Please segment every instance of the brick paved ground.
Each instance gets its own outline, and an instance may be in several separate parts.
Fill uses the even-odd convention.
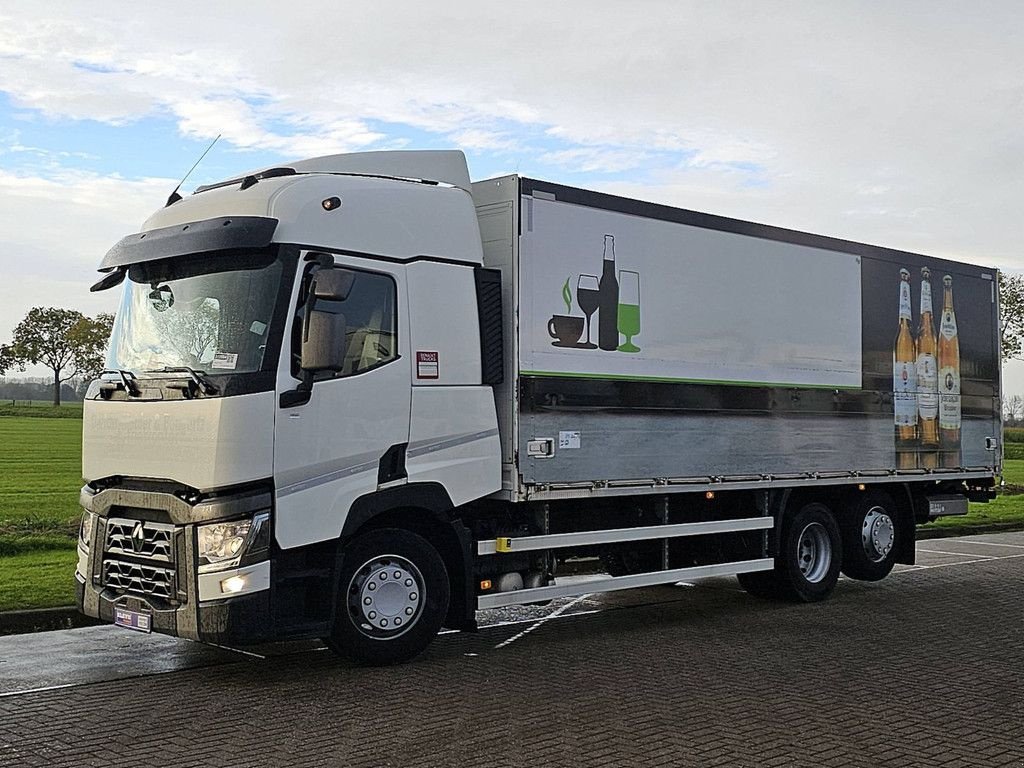
[[[604,598],[602,612],[550,620],[511,643],[495,648],[531,625],[494,627],[474,635],[443,635],[421,661],[393,669],[357,669],[321,651],[262,660],[245,658],[218,666],[0,698],[0,766],[413,766],[675,766],[1024,766],[1024,551],[1018,557],[901,573],[878,585],[842,581],[831,602],[810,606],[779,605],[750,599],[723,579],[706,588],[665,588]]]

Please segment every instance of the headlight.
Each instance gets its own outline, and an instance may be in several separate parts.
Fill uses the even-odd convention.
[[[88,511],[83,511],[80,527],[79,536],[79,543],[83,548],[88,549],[91,541],[95,518],[94,514]]]
[[[249,520],[236,521],[203,525],[198,527],[198,549],[200,560],[199,571],[205,572],[238,566],[245,555],[258,555],[269,547],[269,513],[259,513]]]

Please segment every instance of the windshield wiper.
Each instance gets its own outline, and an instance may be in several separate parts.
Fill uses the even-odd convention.
[[[138,396],[142,393],[137,383],[137,377],[132,371],[123,369],[103,369],[99,375],[101,377],[107,374],[111,374],[119,376],[121,383],[128,394],[132,396]],[[112,384],[116,389],[116,383]]]
[[[204,395],[213,395],[217,393],[217,388],[206,376],[205,371],[198,370],[188,366],[166,366],[152,372],[169,373],[188,373],[192,380]]]

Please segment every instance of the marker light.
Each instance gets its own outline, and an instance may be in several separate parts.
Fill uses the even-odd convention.
[[[480,580],[480,587],[481,591],[486,591],[492,589],[492,581],[488,579]]]
[[[705,495],[706,499],[710,500],[714,498],[716,494],[712,491],[707,491]]]
[[[341,207],[342,203],[341,198],[334,196],[322,200],[322,206],[325,211],[330,211],[335,210]]]
[[[866,487],[865,484],[858,484],[858,486],[857,486],[859,491],[864,491]]]

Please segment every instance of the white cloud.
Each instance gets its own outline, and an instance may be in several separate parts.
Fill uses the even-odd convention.
[[[64,171],[48,177],[17,175],[0,169],[0,273],[0,342],[9,341],[12,329],[32,306],[57,306],[77,309],[88,314],[114,310],[115,292],[92,294],[87,289],[98,277],[96,269],[103,255],[121,237],[138,229],[144,219],[166,199],[176,182],[169,179],[146,179],[130,181],[81,172]]]
[[[227,145],[295,156],[404,145],[424,131],[492,157],[491,163],[534,175],[551,175],[551,168],[598,175],[591,185],[622,194],[847,238],[1007,267],[1024,268],[1017,204],[1024,198],[1024,52],[1016,34],[1024,22],[1024,5],[989,1],[978,7],[914,0],[893,4],[846,0],[842,3],[653,0],[627,5],[609,0],[502,3],[310,2],[286,5],[268,0],[227,0],[211,3],[117,4],[7,0],[0,11],[0,88],[18,109],[56,121],[93,120],[128,126],[143,118],[171,119],[183,135],[207,141],[222,132]],[[114,180],[100,194],[100,177],[68,178],[68,189],[25,182],[14,204],[12,187],[0,185],[0,216],[7,250],[25,247],[53,255],[91,239],[90,260],[162,200],[173,184],[142,206],[150,182]],[[74,158],[46,157],[54,180]],[[37,147],[28,124],[9,146]],[[599,176],[618,173],[615,184]]]

